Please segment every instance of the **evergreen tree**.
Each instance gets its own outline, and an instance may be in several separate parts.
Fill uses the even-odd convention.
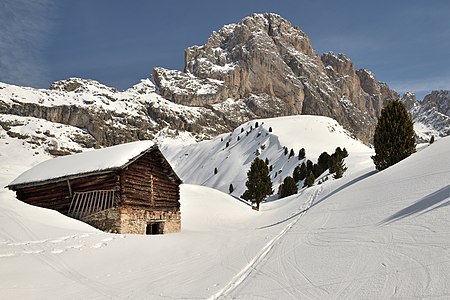
[[[299,180],[304,180],[306,178],[307,174],[307,168],[305,163],[303,162],[301,166],[300,165],[299,176]]]
[[[329,168],[329,164],[330,156],[327,152],[324,152],[319,156],[317,164],[319,165],[322,170],[322,172],[328,169]]]
[[[287,155],[288,153],[288,148],[286,147],[284,147],[284,155]]]
[[[313,167],[313,173],[315,177],[316,178],[317,178],[322,174],[324,170],[322,169],[320,165],[316,164],[314,164]]]
[[[344,147],[342,151],[343,157],[344,158],[348,157],[349,153],[348,155],[348,152],[345,147]]]
[[[378,171],[379,170],[383,170],[409,156],[416,151],[416,146],[415,133],[413,127],[413,123],[410,115],[403,104],[399,101],[389,101],[386,107],[382,109],[375,131],[374,140],[375,155],[371,157]]]
[[[307,174],[311,171],[312,173],[313,169],[313,164],[311,160],[307,160],[306,164]]]
[[[230,184],[229,187],[229,192],[230,194],[233,193],[234,189],[233,184]]]
[[[432,135],[429,141],[429,143],[430,145],[434,143],[435,140],[434,135]]]
[[[269,161],[267,157],[266,156],[265,161],[266,165],[269,165]]]
[[[242,134],[244,132],[244,128],[242,126],[241,131]]]
[[[255,124],[255,128],[258,128],[259,127],[259,123],[257,121]]]
[[[218,173],[218,169],[216,168],[214,168],[214,175]]]
[[[229,141],[226,142],[226,147],[229,147]]]
[[[280,185],[278,193],[280,199],[297,193],[298,191],[297,185],[293,177],[289,176],[287,176],[284,180],[282,184]]]
[[[328,168],[329,169],[329,173],[332,174],[336,172],[336,166],[338,162],[338,158],[335,152],[330,156]]]
[[[249,200],[256,205],[256,210],[259,210],[260,203],[264,198],[272,193],[272,184],[271,180],[269,176],[269,170],[267,166],[264,161],[258,158],[255,158],[251,165],[250,169],[247,174],[247,180],[246,185],[247,189],[242,196],[242,199]]]
[[[338,159],[335,165],[335,173],[333,177],[333,178],[337,179],[342,177],[344,173],[347,169],[344,162],[344,158],[339,158],[341,159]]]
[[[304,183],[304,187],[310,187],[314,185],[315,178],[313,173],[314,172],[310,171],[309,172]]]
[[[293,157],[295,154],[293,149],[291,148],[289,155],[289,158]]]
[[[272,127],[269,127],[269,132],[272,132]]]
[[[304,159],[306,154],[305,150],[306,149],[302,148],[299,150],[298,159],[300,160]]]
[[[300,165],[297,165],[294,169],[293,174],[292,176],[295,182],[298,182],[300,179],[300,167],[301,169]]]

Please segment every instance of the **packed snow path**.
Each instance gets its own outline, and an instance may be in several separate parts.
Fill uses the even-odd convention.
[[[254,272],[258,270],[260,265],[264,264],[265,258],[280,241],[286,234],[298,221],[308,210],[314,202],[320,192],[322,188],[320,187],[316,187],[312,189],[313,191],[309,196],[309,200],[295,213],[292,215],[295,216],[294,220],[289,223],[284,227],[282,231],[266,244],[256,256],[221,290],[217,293],[210,297],[209,299],[216,299],[227,296],[231,293],[237,288]],[[265,226],[266,228],[269,226]]]

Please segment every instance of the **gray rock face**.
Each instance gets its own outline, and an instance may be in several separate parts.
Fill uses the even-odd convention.
[[[439,137],[442,137],[450,135],[450,91],[441,90],[439,91],[433,91],[429,94],[425,96],[423,101],[419,102],[413,93],[406,93],[402,96],[401,100],[409,111],[414,121],[419,142],[427,142],[432,135]]]
[[[224,122],[223,118],[214,113],[212,109],[200,107],[188,107],[174,104],[166,100],[156,93],[154,84],[148,79],[123,92],[103,85],[95,81],[76,78],[55,82],[49,90],[40,90],[20,87],[0,83],[0,115],[37,118],[52,122],[73,126],[82,129],[93,138],[88,142],[96,147],[113,145],[136,140],[151,139],[159,135],[171,136],[176,135],[178,131],[189,131],[199,139],[204,139],[225,131],[229,125]]]
[[[155,69],[154,74],[156,83],[164,97],[176,103],[197,106],[207,104],[219,104],[229,98],[237,99],[243,102],[255,117],[273,117],[298,114],[311,114],[328,116],[336,119],[359,138],[366,142],[371,140],[374,127],[381,108],[388,99],[398,99],[399,95],[389,89],[387,85],[377,81],[371,72],[365,70],[355,71],[353,64],[344,54],[325,53],[321,58],[313,48],[307,35],[297,27],[275,14],[253,14],[237,24],[227,25],[217,32],[212,33],[205,45],[191,47],[185,50],[185,74],[178,72],[172,76],[167,70]],[[197,93],[198,88],[186,90],[187,82],[193,87],[202,82],[208,91],[215,91],[206,95]],[[228,113],[224,111],[223,116],[227,118]]]
[[[399,95],[383,83],[379,82],[369,70],[356,70],[351,60],[343,54],[325,53],[320,57],[313,48],[307,35],[297,27],[275,14],[254,14],[245,18],[238,24],[227,25],[210,36],[205,45],[185,49],[185,68],[183,72],[158,68],[153,69],[153,82],[147,79],[124,91],[120,91],[91,80],[72,78],[55,82],[49,90],[39,90],[14,86],[0,83],[0,114],[34,117],[82,128],[94,138],[96,146],[106,146],[136,140],[177,134],[181,131],[191,132],[199,141],[228,131],[251,119],[301,114],[323,115],[333,118],[363,141],[370,144],[380,111],[388,101],[398,99]],[[448,114],[444,93],[428,97],[427,103]]]

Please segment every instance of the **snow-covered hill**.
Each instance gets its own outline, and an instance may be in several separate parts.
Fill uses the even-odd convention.
[[[179,147],[179,143],[171,143],[169,139],[163,143],[162,151],[181,178],[186,183],[208,186],[227,193],[231,183],[234,188],[232,195],[239,197],[246,189],[245,184],[248,171],[252,162],[257,156],[263,160],[267,158],[272,169],[270,173],[276,195],[279,185],[286,176],[292,176],[294,168],[309,159],[315,163],[322,152],[333,153],[337,147],[346,148],[349,153],[346,163],[351,173],[372,165],[370,157],[374,153],[371,149],[355,139],[333,119],[319,116],[301,115],[269,119],[261,119],[248,122],[236,128],[233,132],[221,135],[211,140]],[[306,159],[298,160],[298,153],[301,148],[306,149]],[[288,156],[292,148],[295,154],[292,158]],[[286,156],[284,147],[289,150]]]
[[[183,164],[198,165],[205,164],[204,176],[213,175],[213,166],[207,166],[209,151],[217,151],[211,158],[219,164],[217,176],[226,168],[245,175],[244,161],[254,159],[253,152],[266,143],[260,155],[284,171],[277,176],[284,176],[298,161],[298,157],[284,157],[283,146],[297,150],[304,146],[308,158],[315,160],[322,151],[332,152],[336,146],[346,147],[350,155],[346,160],[349,169],[341,180],[330,180],[283,199],[263,203],[260,212],[253,211],[249,206],[226,194],[211,188],[185,184],[181,188],[182,233],[155,236],[117,235],[100,232],[87,225],[54,212],[30,206],[16,200],[13,193],[0,188],[0,288],[2,297],[9,299],[39,298],[54,299],[196,298],[207,299],[249,298],[290,299],[327,299],[446,298],[450,293],[450,242],[449,238],[450,218],[450,138],[441,138],[399,163],[381,172],[376,172],[370,161],[370,149],[353,140],[330,118],[306,117],[259,120],[258,129],[253,122],[244,124],[231,134],[232,140],[226,148],[228,133],[212,141],[189,146],[176,153],[173,145],[166,147],[167,154],[171,151],[178,170],[184,170]],[[0,186],[4,186],[27,168],[50,157],[27,144],[0,131]],[[193,163],[177,154],[188,150]],[[207,179],[208,184],[221,186],[218,180]],[[243,134],[238,144],[236,136]],[[232,168],[232,158],[237,166]]]

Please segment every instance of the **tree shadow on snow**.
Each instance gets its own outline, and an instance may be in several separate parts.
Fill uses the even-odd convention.
[[[313,203],[310,208],[314,207],[315,206],[334,195],[351,186],[362,180],[367,178],[379,172],[375,170],[373,170],[358,177],[350,181],[334,190],[318,201]]]
[[[315,202],[309,207],[305,209],[299,211],[285,219],[279,221],[272,224],[267,225],[256,228],[257,229],[262,229],[278,225],[282,223],[286,222],[299,215],[307,211],[313,207],[318,204],[339,192],[349,187],[358,182],[371,176],[376,173],[379,173],[375,170],[373,170],[358,177],[354,179],[339,187],[322,198],[319,201]]]
[[[450,185],[448,185],[424,197],[413,204],[399,211],[381,222],[380,225],[387,224],[391,223],[416,214],[420,213],[421,215],[429,212],[446,206],[450,206]],[[441,203],[439,206],[431,207],[435,205]]]

